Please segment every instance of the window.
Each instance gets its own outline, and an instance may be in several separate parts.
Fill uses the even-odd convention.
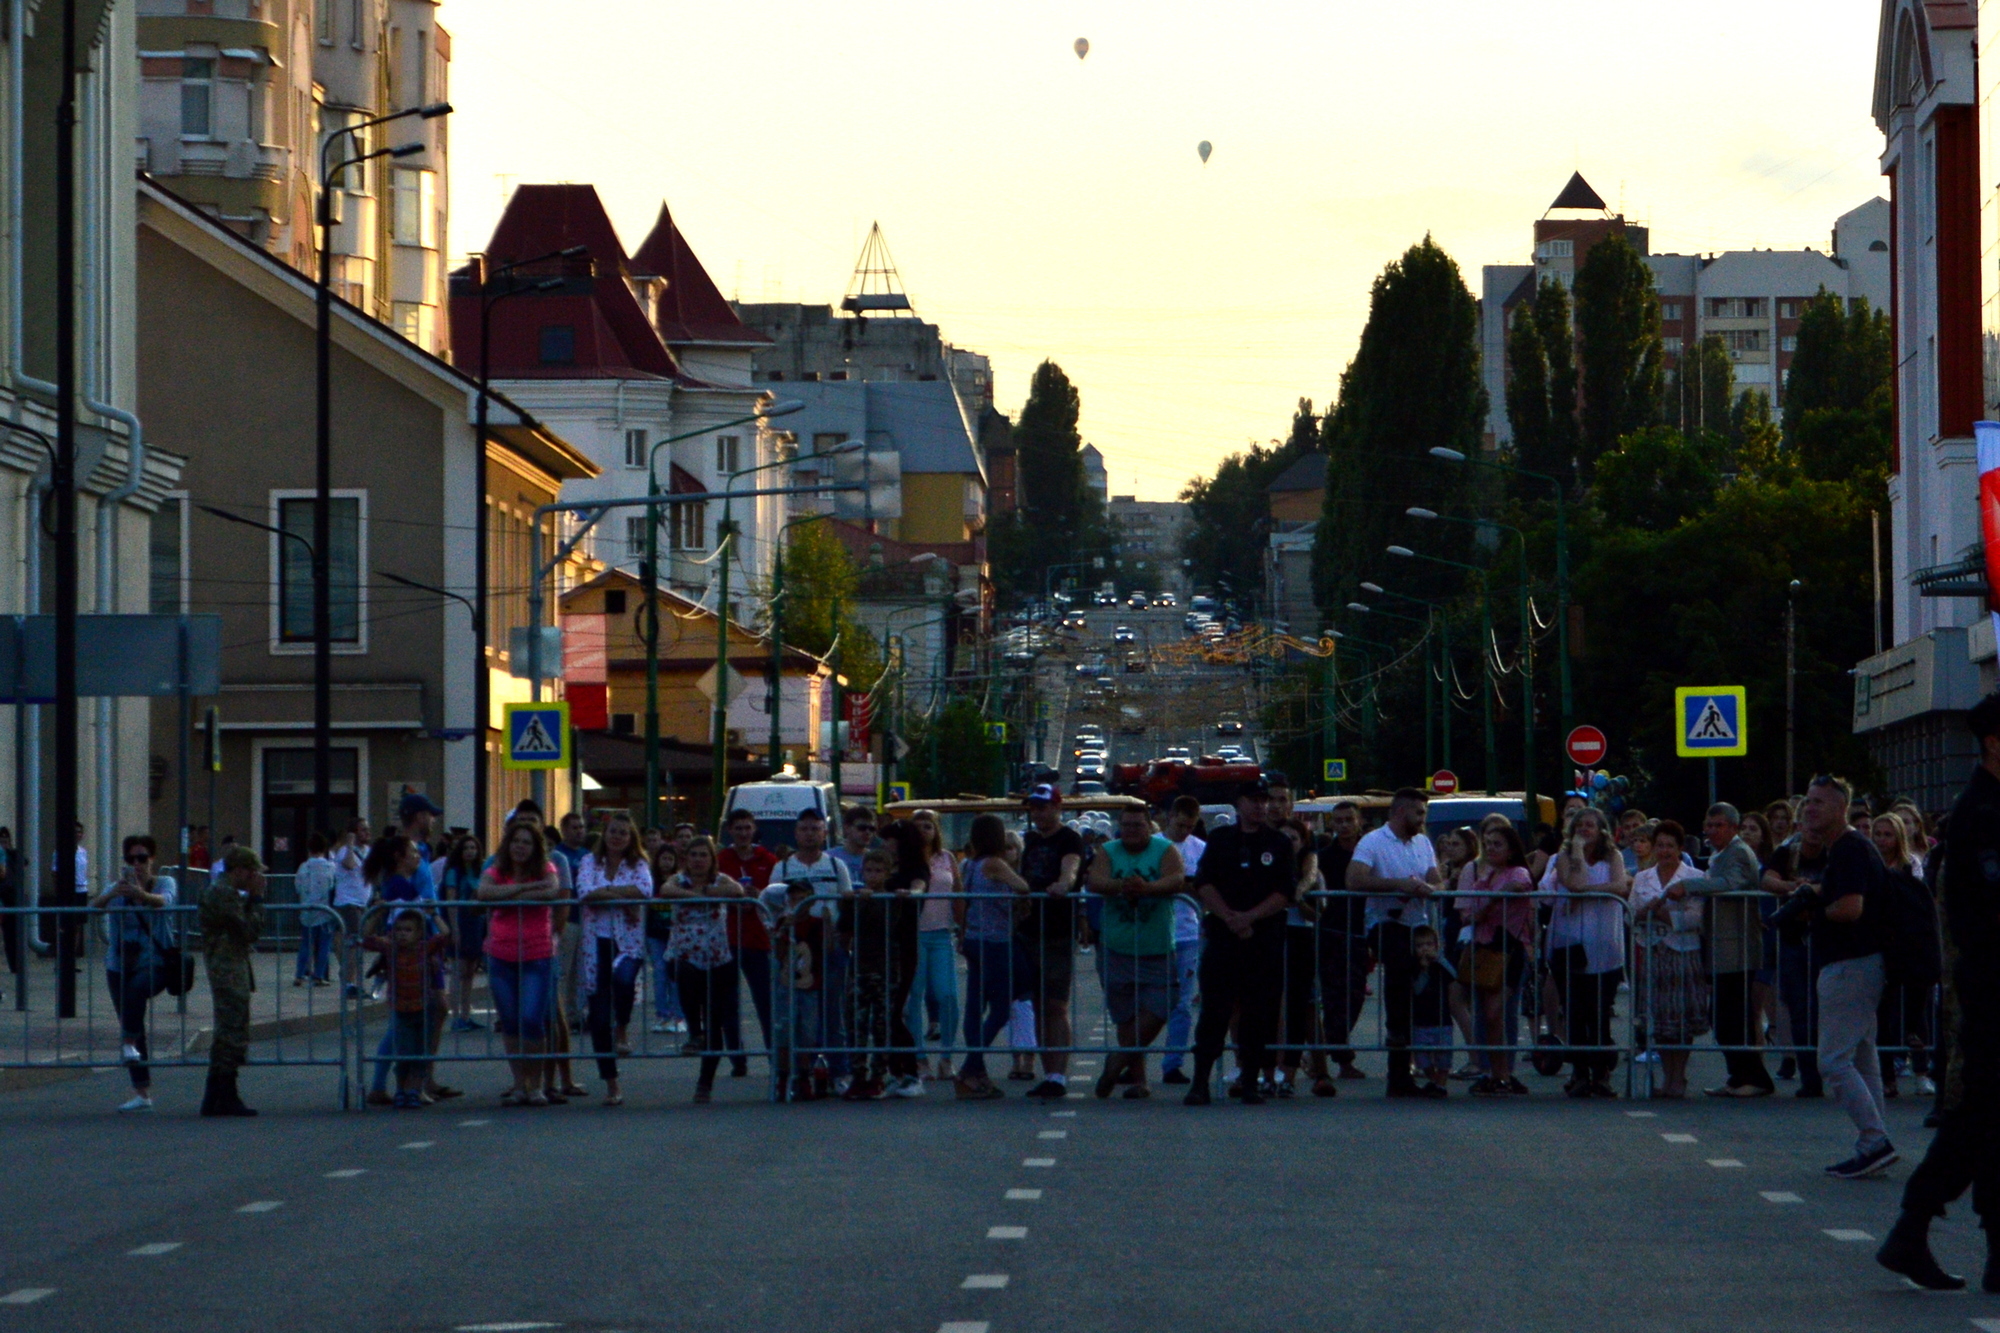
[[[1678,336],[1665,336],[1661,339],[1662,349],[1668,355],[1679,355],[1683,349],[1683,339]]]
[[[692,552],[706,549],[705,534],[705,502],[696,501],[668,506],[669,549],[678,552]]]
[[[313,562],[307,550],[315,531],[312,496],[289,491],[277,495],[276,527],[299,538],[272,536],[278,566],[276,622],[276,637],[280,644],[311,644],[313,637]],[[330,502],[330,626],[333,643],[359,646],[362,642],[363,596],[360,575],[364,542],[363,492],[334,493]]]
[[[356,50],[364,49],[365,41],[365,12],[368,0],[350,0],[350,44]]]
[[[395,243],[437,249],[435,189],[435,172],[418,168],[395,168],[392,177],[393,233]]]
[[[648,517],[626,517],[625,522],[626,546],[629,560],[643,561],[646,551]]]
[[[1713,336],[1719,337],[1731,353],[1762,352],[1766,350],[1765,331],[1758,329],[1743,330],[1732,329],[1717,331]]]
[[[716,438],[716,472],[721,475],[733,474],[740,471],[740,437],[733,435],[723,435]]]
[[[1785,335],[1780,338],[1779,347],[1781,352],[1791,353],[1797,351],[1798,340],[1796,335]]]
[[[569,365],[575,363],[575,330],[573,325],[548,325],[541,328],[539,338],[539,348],[540,362],[545,365]]]
[[[395,327],[408,340],[426,348],[431,348],[435,340],[436,318],[436,307],[416,302],[394,302],[392,311]]]
[[[828,454],[839,450],[847,441],[849,437],[844,433],[815,433],[812,437],[813,444],[812,453],[816,455]]]
[[[627,609],[627,593],[621,589],[612,589],[605,592],[603,605],[605,615],[624,615]]]
[[[417,83],[415,104],[421,106],[429,104],[429,36],[426,30],[419,29],[416,34],[416,73]]]
[[[1680,302],[1662,302],[1660,308],[1662,321],[1678,321],[1682,319],[1682,308]]]
[[[1768,298],[1750,297],[1742,300],[1744,318],[1768,318]]]
[[[1781,299],[1777,305],[1778,316],[1782,319],[1795,319],[1799,317],[1802,302],[1796,299]]]
[[[187,613],[188,601],[186,531],[188,496],[184,492],[169,494],[152,517],[149,542],[150,612],[156,615],[175,615]]]
[[[631,735],[636,733],[636,714],[629,712],[611,714],[611,732],[615,735]]]
[[[1768,318],[1769,298],[1755,297],[1732,297],[1728,298],[1709,298],[1708,303],[1708,315],[1712,318]]]
[[[316,0],[316,34],[319,41],[325,44],[331,44],[333,40],[333,11],[337,0]]]
[[[647,467],[648,459],[649,432],[643,428],[627,428],[624,433],[624,462],[626,467],[639,468]]]
[[[188,58],[183,61],[181,89],[181,135],[185,138],[204,139],[210,137],[212,129],[213,59]]]

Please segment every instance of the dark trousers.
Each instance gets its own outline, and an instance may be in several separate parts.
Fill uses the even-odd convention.
[[[1930,1053],[1936,1042],[1936,987],[1932,985],[1905,985],[1893,983],[1885,986],[1878,1008],[1878,1029],[1877,1044],[1880,1049],[1880,1070],[1885,1083],[1894,1079],[1897,1054],[1892,1048],[1907,1048],[1911,1073],[1921,1078],[1931,1069]]]
[[[134,1090],[143,1091],[150,1086],[150,1071],[145,1061],[151,1056],[147,1030],[148,1006],[155,993],[154,979],[151,969],[128,967],[118,971],[107,971],[106,975],[120,1021],[122,1041],[136,1047],[142,1059],[126,1067]]]
[[[1752,984],[1755,973],[1748,971],[1717,972],[1714,977],[1714,1030],[1717,1044],[1724,1047],[1749,1047],[1754,1043],[1754,1017],[1752,1006]],[[1760,1050],[1725,1050],[1726,1084],[1732,1087],[1755,1087],[1770,1091],[1775,1087]]]
[[[1354,1062],[1355,1052],[1346,1045],[1363,1014],[1370,971],[1365,937],[1327,930],[1319,935],[1319,980],[1323,1039],[1330,1044],[1329,1055],[1334,1062],[1344,1065]]]
[[[0,913],[0,942],[10,971],[17,974],[23,971],[21,916],[10,913]],[[14,907],[19,905],[15,877],[10,873],[0,877],[0,907]]]
[[[596,984],[588,999],[588,1018],[593,1050],[598,1053],[597,1067],[600,1077],[608,1081],[619,1077],[617,1061],[603,1053],[616,1050],[615,1028],[628,1024],[636,1003],[637,968],[630,961],[621,969],[615,941],[601,937],[595,940],[597,959]]]
[[[986,1049],[1009,1020],[1011,1011],[1013,943],[1011,939],[962,941],[960,950],[967,962],[966,1001],[964,1012],[964,1036],[967,1052],[961,1066],[963,1077],[984,1077]]]
[[[869,1049],[867,1074],[874,1079],[916,1075],[915,1039],[906,1019],[912,980],[911,969],[890,968],[874,972],[857,963],[849,995],[849,1028],[855,1047]],[[861,1057],[856,1055],[856,1077],[861,1077]]]
[[[1246,941],[1225,929],[1208,929],[1200,970],[1202,1009],[1195,1033],[1196,1085],[1205,1083],[1225,1044],[1232,1016],[1236,1014],[1240,1065],[1252,1074],[1265,1067],[1271,1033],[1275,1028],[1282,996],[1283,934],[1269,928]]]
[[[1412,1086],[1411,1063],[1413,984],[1416,966],[1411,940],[1412,928],[1395,922],[1382,922],[1371,930],[1370,939],[1384,974],[1383,994],[1388,1051],[1388,1081],[1392,1089]]]
[[[743,948],[739,953],[742,981],[748,988],[763,1036],[766,1050],[772,1048],[772,955],[769,949]]]
[[[1572,945],[1553,954],[1550,964],[1563,1004],[1566,1021],[1567,1044],[1572,1047],[1600,1047],[1610,1045],[1612,1008],[1624,973],[1621,967],[1598,973],[1586,972],[1586,953],[1583,945]],[[1578,1078],[1602,1081],[1616,1068],[1618,1056],[1614,1051],[1575,1051],[1569,1059]]]
[[[1925,1157],[1907,1181],[1902,1202],[1903,1211],[1917,1213],[1927,1218],[1943,1216],[1948,1205],[1971,1187],[1973,1208],[1990,1232],[2000,1220],[2000,1164],[2000,1119],[1983,1106],[1968,1103],[1945,1111]]]
[[[1779,953],[1778,980],[1780,997],[1788,1017],[1790,1043],[1795,1048],[1801,1091],[1823,1091],[1817,1060],[1817,1016],[1816,971],[1811,965],[1807,946],[1782,944]]]
[[[677,962],[675,970],[676,983],[691,1039],[698,1042],[702,1051],[699,1079],[700,1086],[712,1087],[731,1022],[738,1009],[738,967],[734,960],[712,969],[702,969],[683,959]]]
[[[1283,1050],[1280,1060],[1284,1069],[1294,1072],[1300,1068],[1305,1050],[1314,1044],[1315,1027],[1314,985],[1318,970],[1316,954],[1316,926],[1287,925],[1284,933],[1283,1024]]]

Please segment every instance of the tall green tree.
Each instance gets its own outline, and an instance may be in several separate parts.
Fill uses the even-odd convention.
[[[1261,585],[1269,509],[1266,487],[1300,455],[1288,444],[1256,445],[1225,458],[1211,477],[1191,480],[1179,495],[1189,507],[1189,522],[1180,556],[1192,562],[1190,571],[1194,585],[1205,589],[1256,588]]]
[[[1720,335],[1710,333],[1676,360],[1669,399],[1671,423],[1685,435],[1726,428],[1735,396],[1734,364]]]
[[[784,584],[781,608],[786,643],[824,658],[837,647],[840,670],[854,688],[869,688],[880,675],[882,664],[874,636],[854,617],[859,584],[859,569],[846,547],[827,522],[802,522],[791,527],[784,554]]]
[[[1581,420],[1580,469],[1586,478],[1595,461],[1625,435],[1656,423],[1660,419],[1663,394],[1663,357],[1659,311],[1650,267],[1623,235],[1615,233],[1594,244],[1576,274],[1574,292],[1579,353]]]
[[[1547,450],[1539,466],[1523,464],[1548,475],[1569,475],[1573,469],[1580,435],[1577,414],[1578,387],[1575,336],[1570,297],[1563,285],[1553,280],[1544,280],[1538,288],[1535,306],[1535,319],[1547,360],[1549,415]]]
[[[1893,339],[1887,317],[1859,300],[1850,308],[1823,288],[1801,313],[1797,347],[1787,381],[1783,418],[1785,437],[1806,477],[1878,485],[1893,463],[1892,408]]]
[[[1505,399],[1513,450],[1522,467],[1541,472],[1550,452],[1551,412],[1548,354],[1535,315],[1534,305],[1517,308],[1506,342],[1507,381]]]
[[[1323,422],[1330,481],[1315,544],[1315,594],[1322,608],[1339,607],[1351,597],[1356,583],[1381,573],[1384,547],[1400,535],[1401,509],[1414,505],[1446,510],[1465,494],[1471,469],[1432,458],[1429,449],[1441,447],[1477,454],[1488,404],[1479,369],[1477,305],[1453,259],[1428,235],[1378,275],[1357,351],[1342,377],[1338,400]],[[1463,545],[1462,539],[1439,534],[1437,548]],[[1405,581],[1420,584],[1424,576],[1413,571]]]
[[[1108,555],[1110,539],[1102,504],[1086,482],[1081,455],[1080,392],[1056,363],[1047,359],[1033,372],[1028,399],[1014,428],[1019,506],[1014,515],[992,525],[988,535],[989,559],[1002,595],[1013,601],[1040,592],[1044,572],[1053,565],[1073,563],[1087,551]]]
[[[977,702],[966,697],[952,700],[935,717],[916,719],[902,737],[911,747],[903,767],[917,797],[950,799],[965,794],[996,794],[1006,791],[1005,748],[986,737],[986,719]]]

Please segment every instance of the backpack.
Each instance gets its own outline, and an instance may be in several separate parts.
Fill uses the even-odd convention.
[[[1901,873],[1889,872],[1884,875],[1883,922],[1885,973],[1890,984],[1911,987],[1935,986],[1942,978],[1942,946],[1937,901],[1930,886],[1906,870]],[[1934,855],[1927,869],[1933,876],[1940,858]]]

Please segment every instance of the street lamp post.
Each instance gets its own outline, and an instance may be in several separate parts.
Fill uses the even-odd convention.
[[[1795,752],[1795,655],[1796,633],[1796,597],[1801,587],[1800,579],[1791,579],[1788,585],[1787,595],[1786,644],[1786,731],[1785,754],[1785,793],[1788,798],[1796,792],[1794,760]]]
[[[1518,610],[1521,628],[1524,806],[1526,817],[1531,828],[1539,817],[1535,757],[1535,715],[1533,631],[1529,603],[1526,537],[1520,529],[1508,524],[1446,516],[1421,507],[1410,507],[1405,510],[1406,515],[1426,521],[1441,521],[1476,527],[1490,526],[1512,533],[1517,543],[1520,582]]]
[[[474,503],[475,515],[475,589],[472,608],[475,657],[473,816],[471,826],[483,845],[490,845],[490,818],[488,733],[491,708],[491,682],[488,658],[489,528],[486,512],[490,386],[490,318],[492,308],[506,298],[528,292],[552,290],[563,286],[563,278],[549,278],[493,292],[493,283],[502,276],[529,265],[584,256],[588,248],[580,245],[521,260],[511,261],[479,275],[480,320],[478,387],[476,402]]]
[[[1568,595],[1569,591],[1565,493],[1562,482],[1552,475],[1536,472],[1491,460],[1470,457],[1458,450],[1438,446],[1428,450],[1431,455],[1446,461],[1464,463],[1531,478],[1548,483],[1554,492],[1556,521],[1556,578],[1561,731],[1566,735],[1571,728],[1573,711],[1570,657],[1567,644]]]
[[[426,151],[427,145],[420,141],[365,152],[358,136],[364,130],[413,116],[428,120],[450,114],[452,107],[441,101],[362,121],[332,132],[319,148],[318,205],[319,253],[316,288],[316,412],[313,571],[314,733],[315,828],[331,835],[331,715],[330,690],[331,658],[331,387],[331,229],[334,224],[331,179],[337,173],[379,157],[405,157]],[[356,155],[330,164],[328,151],[345,138],[352,140]]]
[[[1391,593],[1377,585],[1364,583],[1363,588],[1374,593],[1401,598],[1427,607],[1427,618],[1421,619],[1357,601],[1347,603],[1347,609],[1358,613],[1384,616],[1424,627],[1427,632],[1440,627],[1442,621],[1435,613],[1435,604],[1399,593]],[[1436,753],[1433,749],[1432,711],[1433,705],[1429,679],[1430,663],[1428,650],[1423,665],[1425,680],[1422,692],[1425,706],[1425,768],[1434,772]],[[1443,699],[1445,714],[1441,724],[1443,767],[1450,768],[1450,727],[1449,716],[1450,700],[1447,692]],[[1448,625],[1442,628],[1445,663],[1446,691],[1449,687]]]
[[[1493,695],[1493,642],[1490,591],[1486,585],[1485,572],[1478,567],[1466,563],[1420,553],[1399,544],[1387,547],[1388,554],[1402,558],[1422,559],[1467,570],[1481,575],[1481,654],[1483,677],[1482,700],[1483,741],[1485,750],[1486,792],[1490,797],[1497,792],[1497,743],[1492,709]],[[1448,694],[1452,683],[1448,669],[1446,687]]]

